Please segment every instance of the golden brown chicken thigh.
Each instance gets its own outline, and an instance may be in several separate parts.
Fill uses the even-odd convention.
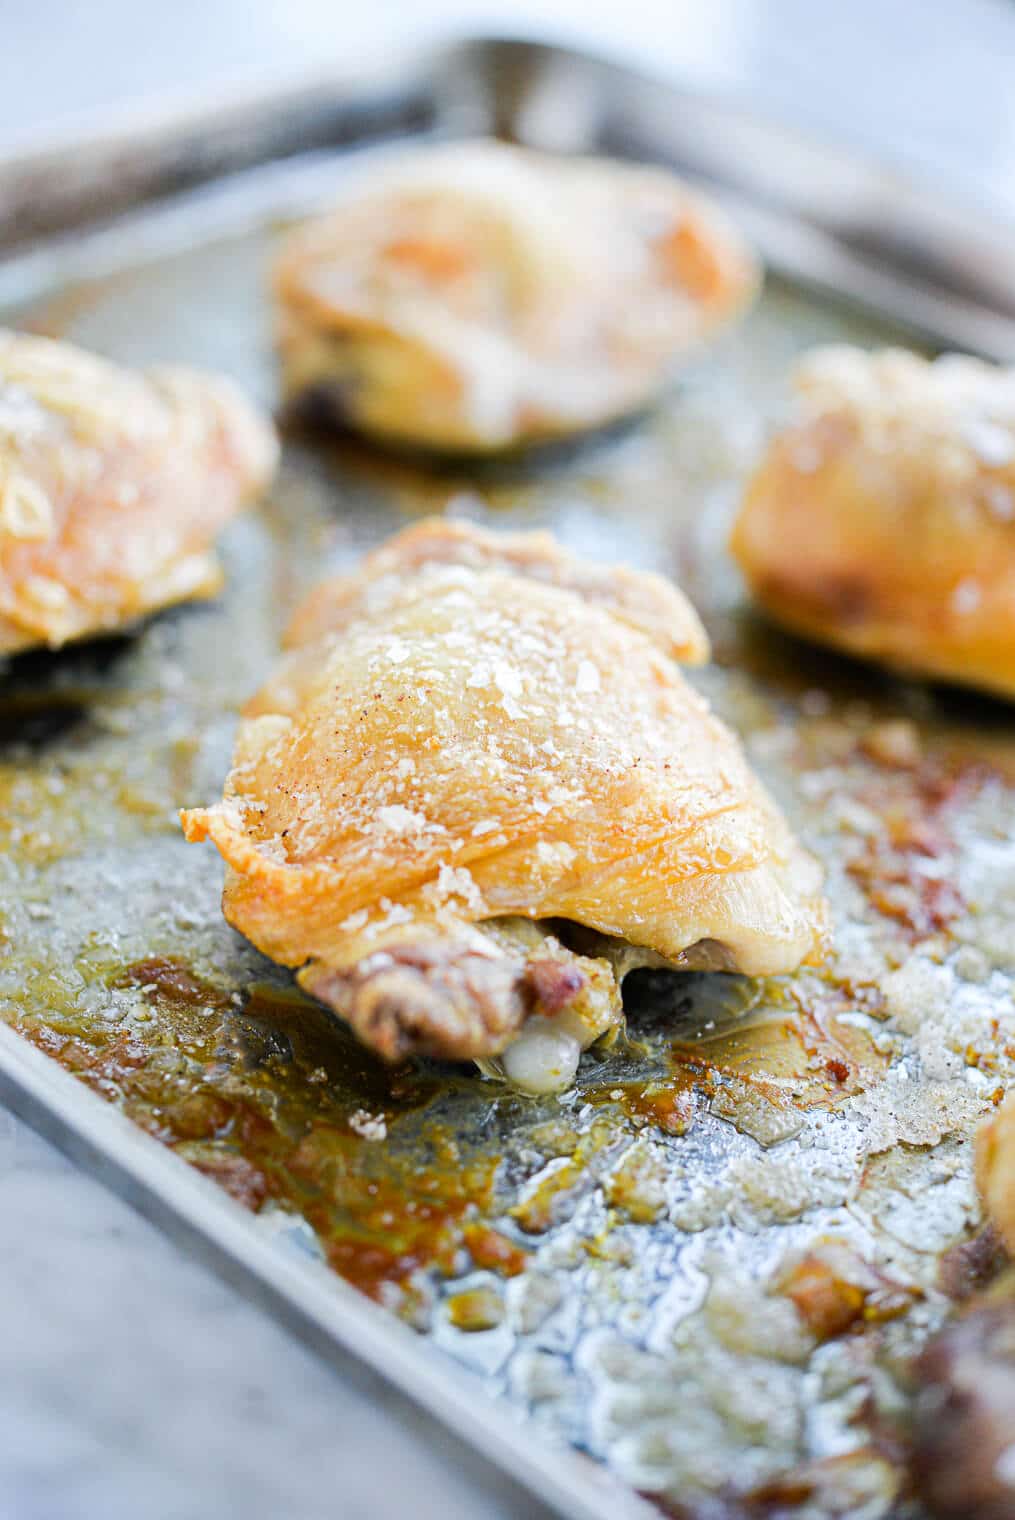
[[[797,407],[793,422],[776,436],[749,486],[731,544],[757,599],[775,620],[804,635],[909,670],[1015,696],[1015,372],[953,354],[931,361],[906,352],[830,348],[807,356],[796,371]]]
[[[456,1059],[496,1059],[518,1085],[543,1089],[568,1084],[583,1048],[620,1021],[618,979],[633,963],[778,973],[821,955],[825,926],[819,874],[748,767],[737,742],[684,680],[673,657],[700,661],[708,648],[695,613],[677,590],[655,576],[588,566],[541,535],[509,537],[433,520],[404,532],[368,558],[359,572],[319,587],[293,623],[290,651],[246,710],[223,802],[183,815],[189,839],[212,838],[228,865],[223,911],[232,923],[346,1019],[362,1039],[390,1059],[418,1052]],[[592,955],[570,950],[568,924],[591,930]]]
[[[217,591],[222,578],[212,547],[217,532],[272,475],[278,452],[273,430],[226,381],[172,367],[139,376],[65,343],[0,330],[0,654],[38,645],[59,646],[69,640],[119,629],[158,607]]]
[[[757,287],[757,266],[745,244],[717,210],[667,172],[600,160],[560,159],[484,140],[417,151],[354,179],[336,210],[289,236],[276,265],[275,280],[284,386],[291,397],[308,395],[367,433],[439,451],[492,451],[603,424],[644,404],[696,342],[744,308]]]

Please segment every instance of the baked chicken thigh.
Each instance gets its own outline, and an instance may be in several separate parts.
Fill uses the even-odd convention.
[[[138,375],[61,342],[0,330],[0,654],[40,645],[57,647],[70,640],[115,630],[166,604],[215,593],[222,578],[212,547],[217,532],[272,475],[278,454],[273,428],[224,380],[172,367]]]
[[[567,160],[483,140],[416,152],[353,180],[336,210],[290,235],[277,262],[274,279],[284,387],[289,397],[305,397],[365,432],[419,447],[448,451],[493,451],[597,426],[644,405],[696,342],[744,308],[758,286],[757,264],[740,237],[715,208],[664,171],[592,159]]]
[[[825,927],[819,872],[749,769],[737,742],[682,677],[676,660],[702,661],[708,648],[695,612],[677,590],[656,576],[587,565],[543,535],[500,536],[434,519],[404,532],[367,558],[360,571],[318,587],[291,625],[289,652],[245,711],[223,802],[182,815],[188,839],[211,838],[227,862],[224,915],[265,953],[297,970],[300,984],[343,1016],[362,1040],[390,1060],[417,1053],[482,1061],[522,1087],[548,1091],[571,1082],[581,1050],[620,1025],[619,979],[636,964],[778,974],[821,956]]]
[[[895,349],[871,354],[839,346],[815,352],[801,363],[796,373],[797,415],[773,440],[749,487],[731,544],[758,601],[775,620],[800,633],[900,668],[1015,696],[1015,372],[952,354],[932,361]]]

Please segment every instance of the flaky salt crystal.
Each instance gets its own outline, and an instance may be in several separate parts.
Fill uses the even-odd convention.
[[[503,660],[497,660],[493,668],[493,680],[501,692],[508,697],[519,697],[522,693],[523,685],[521,675],[517,668]]]
[[[427,820],[423,815],[401,804],[391,804],[377,809],[375,815],[376,822],[383,828],[393,833],[402,834],[421,831],[427,827]]]
[[[601,685],[599,671],[593,663],[587,659],[581,661],[578,667],[576,679],[576,691],[583,694],[593,693],[599,690]]]

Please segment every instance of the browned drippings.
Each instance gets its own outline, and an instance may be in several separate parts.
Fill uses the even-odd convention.
[[[780,987],[775,1006],[768,1002],[745,1015],[731,1027],[701,1030],[694,1039],[673,1042],[670,1056],[684,1083],[689,1079],[709,1098],[711,1111],[767,1146],[796,1134],[806,1111],[827,1107],[864,1089],[878,1078],[888,1063],[865,1030],[845,1022],[844,1016],[853,1004],[833,983],[813,983],[788,992]]]
[[[864,744],[864,753],[878,762],[867,784],[859,789],[856,799],[880,818],[883,829],[866,840],[863,850],[848,864],[848,872],[864,892],[871,906],[880,914],[897,922],[910,940],[919,941],[948,928],[966,907],[949,866],[956,856],[957,844],[953,829],[954,820],[991,773],[980,763],[956,762],[933,756],[902,765]]]
[[[125,1086],[129,1086],[135,1075],[147,1062],[149,1053],[145,1046],[131,1035],[119,1032],[105,1040],[96,1040],[85,1034],[71,1034],[36,1023],[26,1022],[18,1026],[18,1031],[39,1049],[56,1059],[65,1069],[78,1076],[91,1088],[107,1098],[114,1098]]]
[[[410,1280],[417,1271],[453,1276],[475,1265],[508,1277],[523,1270],[527,1254],[490,1223],[498,1156],[465,1154],[444,1125],[422,1119],[413,1147],[399,1145],[398,1119],[454,1088],[454,1081],[407,1065],[389,1068],[353,1041],[326,1011],[289,989],[256,984],[241,1001],[175,956],[153,955],[109,971],[108,986],[138,989],[149,1018],[128,1025],[91,1020],[51,995],[47,1023],[25,1018],[21,1032],[253,1212],[270,1200],[310,1223],[330,1264],[363,1292],[387,1302],[412,1300]]]
[[[293,989],[255,983],[243,1004],[243,1017],[257,1026],[284,1032],[293,1044],[295,1058],[309,1069],[309,1082],[328,1093],[331,1103],[338,1103],[340,1094],[345,1097],[348,1114],[364,1108],[373,1117],[389,1121],[401,1113],[425,1107],[445,1086],[439,1079],[407,1061],[389,1065],[356,1040],[329,1010]]]
[[[118,987],[135,986],[167,1006],[205,1007],[211,1009],[221,1009],[230,1005],[228,995],[205,979],[198,977],[179,957],[153,956],[130,964],[119,976],[113,978],[111,985]]]
[[[548,1159],[522,1188],[518,1201],[507,1211],[518,1227],[528,1235],[542,1234],[572,1216],[582,1197],[595,1184],[602,1159],[616,1148],[623,1135],[609,1118],[598,1118],[582,1133],[564,1126],[548,1125],[538,1127],[546,1132],[546,1144],[540,1148]],[[534,1130],[530,1138],[538,1144],[538,1130]]]
[[[496,1158],[486,1158],[463,1166],[452,1138],[435,1132],[436,1153],[424,1171],[414,1155],[385,1156],[381,1167],[356,1140],[320,1125],[303,1138],[279,1179],[289,1187],[296,1177],[307,1195],[303,1213],[315,1230],[329,1262],[350,1281],[373,1298],[382,1298],[386,1285],[403,1285],[417,1270],[430,1269],[448,1278],[468,1267],[466,1226],[491,1208]]]
[[[510,1211],[512,1217],[526,1234],[542,1234],[568,1217],[573,1211],[577,1197],[576,1190],[581,1181],[583,1170],[582,1161],[577,1158],[563,1161],[560,1166],[546,1172]]]
[[[801,1465],[759,1486],[743,1497],[741,1509],[735,1513],[744,1518],[776,1520],[806,1506],[806,1513],[833,1516],[888,1514],[904,1483],[901,1457],[884,1452],[873,1442],[868,1445]]]
[[[463,1233],[465,1244],[476,1266],[497,1272],[504,1277],[516,1276],[523,1272],[529,1260],[529,1253],[517,1246],[502,1233],[484,1224],[465,1225]]]
[[[615,1107],[638,1129],[649,1127],[663,1134],[680,1137],[692,1126],[698,1102],[707,1102],[712,1112],[767,1145],[796,1134],[805,1111],[831,1105],[864,1089],[879,1078],[889,1062],[866,1030],[845,1021],[845,1015],[856,1007],[869,1014],[877,1003],[864,990],[834,980],[813,978],[790,987],[778,982],[770,985],[767,997],[744,1013],[711,1023],[669,1045],[669,1070],[665,1076],[647,1081],[602,1084],[584,1092],[584,1099],[596,1107]]]
[[[453,1295],[447,1302],[448,1321],[456,1328],[466,1332],[478,1332],[495,1328],[502,1322],[504,1315],[504,1304],[499,1295],[490,1288],[476,1288]]]
[[[673,1136],[680,1136],[686,1133],[693,1123],[696,1105],[695,1090],[697,1072],[689,1065],[684,1073],[675,1073],[667,1079],[645,1083],[626,1083],[611,1087],[597,1088],[591,1096],[593,1102],[615,1101],[625,1114],[636,1121],[649,1124],[662,1133]],[[702,1077],[704,1086],[706,1079],[703,1071]],[[689,1080],[681,1080],[685,1075]]]
[[[711,1097],[727,1077],[742,1080],[776,1105],[791,1104],[803,1110],[828,1106],[868,1087],[888,1064],[865,1030],[843,1021],[849,1005],[833,989],[829,992],[822,987],[785,991],[780,1008],[767,1005],[745,1015],[731,1027],[701,1030],[694,1039],[673,1041],[670,1058],[686,1082],[689,1074],[697,1087]]]
[[[399,1188],[391,1188],[387,1209],[380,1200],[367,1198],[366,1224],[361,1227],[355,1216],[351,1222],[334,1222],[328,1204],[308,1206],[304,1214],[317,1233],[329,1263],[348,1281],[373,1299],[382,1300],[388,1287],[402,1287],[417,1271],[436,1270],[441,1276],[452,1277],[465,1268],[462,1217],[469,1200],[463,1197],[445,1204],[404,1198]]]
[[[923,1294],[914,1286],[897,1283],[842,1242],[828,1241],[798,1260],[783,1276],[778,1289],[790,1299],[817,1340],[822,1342],[834,1338],[861,1323],[882,1323],[904,1315]]]
[[[61,1028],[27,1021],[28,1036],[249,1208],[258,1209],[269,1200],[302,1216],[315,1230],[326,1258],[347,1279],[376,1299],[410,1293],[410,1281],[419,1270],[450,1277],[475,1265],[508,1277],[524,1270],[528,1254],[495,1225],[494,1181],[501,1161],[493,1151],[464,1153],[444,1124],[426,1118],[427,1107],[462,1079],[405,1065],[390,1068],[356,1043],[327,1011],[288,988],[256,984],[241,1001],[174,955],[152,955],[108,972],[109,986],[140,990],[151,1021],[123,1026],[76,1020],[70,1008]],[[884,1065],[866,1033],[840,1021],[849,1000],[841,989],[813,980],[795,1001],[789,997],[671,1045],[669,1074],[660,1079],[603,1086],[584,1095],[595,1107],[609,1105],[636,1127],[679,1137],[692,1121],[698,1096],[733,1105],[723,1115],[764,1138],[766,1131],[748,1111],[751,1102],[781,1112],[829,1104],[871,1081]],[[581,1134],[565,1126],[555,1142],[552,1122],[532,1131],[544,1156],[558,1160],[541,1168],[510,1209],[514,1227],[535,1236],[567,1217],[595,1179],[597,1159],[619,1140],[616,1119],[603,1117]],[[399,1119],[416,1111],[414,1145],[399,1145]],[[183,1060],[167,1060],[166,1035]]]

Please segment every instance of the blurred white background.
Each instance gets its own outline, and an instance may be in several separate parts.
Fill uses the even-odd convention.
[[[84,118],[119,107],[227,90],[263,79],[349,71],[361,60],[464,31],[548,36],[604,48],[633,62],[743,97],[839,138],[853,139],[946,176],[975,196],[999,196],[1015,209],[1015,9],[1009,0],[855,0],[839,5],[812,0],[609,0],[370,0],[365,5],[332,0],[179,0],[160,6],[115,0],[0,0],[0,138],[6,145],[80,127]]]

